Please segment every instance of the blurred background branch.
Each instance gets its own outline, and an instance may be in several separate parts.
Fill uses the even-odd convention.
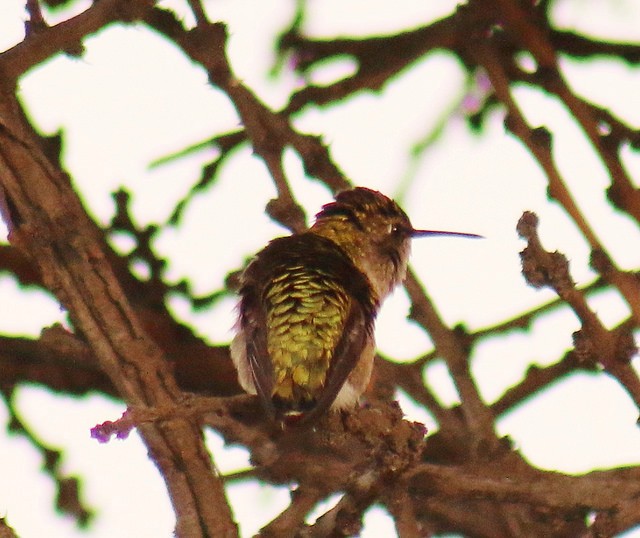
[[[216,431],[228,445],[241,445],[249,451],[251,467],[237,477],[290,488],[290,502],[270,521],[261,521],[263,536],[349,536],[366,531],[362,518],[373,505],[385,506],[399,536],[428,536],[452,532],[466,536],[609,536],[640,525],[637,466],[625,466],[573,476],[538,468],[500,428],[500,421],[573,374],[607,375],[640,406],[640,383],[634,362],[640,318],[639,265],[630,266],[609,243],[598,213],[585,204],[580,189],[594,189],[616,214],[632,224],[628,250],[639,252],[640,194],[627,153],[637,156],[640,134],[634,121],[576,90],[565,67],[565,59],[610,61],[638,70],[640,44],[616,42],[557,27],[551,14],[557,2],[469,0],[444,17],[384,34],[323,37],[313,33],[314,11],[309,3],[299,0],[273,38],[272,78],[291,77],[294,81],[274,99],[244,78],[233,51],[233,23],[218,19],[215,2],[188,1],[182,11],[148,0],[101,0],[84,9],[75,0],[60,1],[24,1],[25,37],[1,54],[2,92],[0,187],[8,241],[0,245],[0,273],[13,276],[21,294],[36,289],[56,298],[68,313],[66,324],[44,327],[39,337],[0,333],[0,386],[10,418],[7,430],[20,433],[49,461],[44,468],[57,484],[61,508],[91,530],[92,509],[86,508],[78,481],[58,469],[65,448],[54,450],[32,430],[12,396],[17,388],[33,384],[67,395],[105,394],[135,410],[128,420],[138,427],[170,493],[180,536],[210,536],[237,533],[227,489],[237,479],[222,480],[202,440],[202,431]],[[531,286],[553,291],[534,306],[517,305],[481,327],[452,323],[445,304],[419,269],[410,271],[405,284],[410,322],[432,342],[410,361],[386,350],[378,356],[366,404],[349,416],[328,415],[311,431],[280,432],[265,421],[254,398],[241,395],[225,341],[215,344],[175,311],[175,301],[185,301],[189,309],[207,312],[228,306],[249,249],[232,262],[222,247],[207,245],[225,282],[204,291],[192,279],[169,276],[181,254],[162,247],[164,237],[188,226],[190,215],[208,194],[231,188],[235,194],[230,203],[237,211],[251,203],[252,190],[266,184],[276,196],[258,206],[278,225],[291,232],[303,231],[320,203],[301,195],[301,183],[312,183],[331,194],[363,180],[348,176],[345,159],[318,129],[307,129],[309,115],[325,116],[363,95],[390,100],[389,91],[436,54],[446,54],[462,72],[462,83],[430,129],[422,124],[405,153],[408,164],[397,172],[390,190],[410,205],[426,180],[421,171],[456,121],[481,138],[497,115],[504,127],[501,137],[515,137],[547,182],[548,205],[565,216],[590,253],[590,278],[576,277],[567,257],[542,245],[562,243],[544,228],[546,216],[524,212],[517,231],[527,244],[521,254],[523,276]],[[136,194],[135,181],[119,178],[109,218],[100,218],[85,198],[86,181],[67,173],[71,145],[63,130],[50,138],[41,133],[26,102],[18,100],[23,77],[36,66],[61,55],[84,58],[87,41],[115,26],[151,30],[206,75],[207,83],[233,108],[236,122],[146,160],[154,172],[200,157],[191,181],[169,197],[164,218],[149,223],[137,214],[156,200]],[[530,361],[518,382],[507,385],[493,401],[485,395],[473,361],[483,347],[525,332],[566,311],[580,324],[546,366]],[[596,186],[567,176],[563,159],[581,159],[567,154],[554,127],[533,119],[518,93],[524,87],[560,104],[587,142],[607,178]],[[628,313],[610,324],[593,304],[605,292],[619,297]],[[443,363],[456,398],[453,404],[445,403],[429,381],[432,366]],[[223,176],[236,160],[259,160],[262,176],[238,177],[227,187]],[[215,224],[198,232],[213,244],[218,237],[237,232],[223,214],[209,209]],[[420,422],[404,417],[400,394],[434,420],[428,432]],[[350,68],[329,82],[317,82],[317,71],[343,61]],[[365,126],[389,141],[399,135],[391,127],[372,123]],[[492,307],[463,294],[459,299],[474,311]],[[432,79],[421,91],[428,102],[440,81]],[[460,261],[470,278],[487,268]],[[335,502],[312,519],[310,515],[332,497]],[[519,188],[520,170],[512,170],[510,181]],[[59,203],[51,203],[47,193],[57,193]],[[0,534],[12,531],[0,522]]]

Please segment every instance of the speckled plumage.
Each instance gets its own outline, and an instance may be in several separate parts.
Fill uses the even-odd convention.
[[[359,271],[340,248],[328,239],[309,232],[274,240],[258,254],[243,274],[239,322],[241,329],[232,344],[232,354],[240,373],[245,362],[249,365],[250,375],[239,374],[241,383],[247,392],[260,394],[272,414],[283,414],[308,411],[318,406],[329,407],[353,368],[353,358],[358,356],[371,338],[377,303],[366,276]]]
[[[231,345],[231,353],[242,387],[249,393],[258,394],[267,412],[274,418],[295,415],[309,421],[329,408],[342,409],[354,406],[369,383],[375,351],[373,328],[379,305],[404,278],[410,251],[410,239],[418,235],[449,233],[414,230],[407,216],[397,204],[379,192],[364,188],[356,188],[338,194],[334,202],[325,205],[317,216],[315,224],[306,232],[273,240],[259,252],[243,273],[241,289],[237,333]]]
[[[297,266],[274,279],[265,291],[264,299],[267,312],[267,351],[273,363],[275,381],[274,396],[286,401],[307,402],[312,401],[316,393],[324,386],[332,354],[344,327],[350,302],[344,290],[335,279],[316,268]]]

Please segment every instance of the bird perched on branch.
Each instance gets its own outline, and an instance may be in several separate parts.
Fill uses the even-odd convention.
[[[393,201],[379,192],[359,187],[340,193],[317,214],[314,225],[305,232],[273,240],[255,256],[242,274],[237,333],[231,345],[231,355],[238,372],[240,384],[249,394],[257,394],[270,417],[285,422],[310,422],[328,409],[339,410],[354,407],[369,383],[375,350],[374,322],[381,303],[405,277],[412,238],[431,235],[475,236],[471,234],[414,229],[404,211]]]

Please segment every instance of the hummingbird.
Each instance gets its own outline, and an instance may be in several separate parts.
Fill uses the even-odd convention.
[[[437,235],[480,237],[474,234],[414,229],[408,217],[398,204],[380,192],[362,186],[341,192],[316,215],[315,223],[307,231],[275,239],[255,255],[242,274],[239,295],[237,330],[230,349],[241,387],[249,394],[257,394],[268,416],[284,424],[313,421],[329,409],[339,411],[355,407],[369,383],[375,354],[374,323],[381,304],[405,278],[412,238]]]

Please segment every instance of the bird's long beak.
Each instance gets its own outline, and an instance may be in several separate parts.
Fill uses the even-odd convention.
[[[413,229],[411,232],[411,237],[437,236],[455,236],[469,238],[485,238],[482,236],[477,234],[457,232],[448,231],[430,230],[421,230]]]

